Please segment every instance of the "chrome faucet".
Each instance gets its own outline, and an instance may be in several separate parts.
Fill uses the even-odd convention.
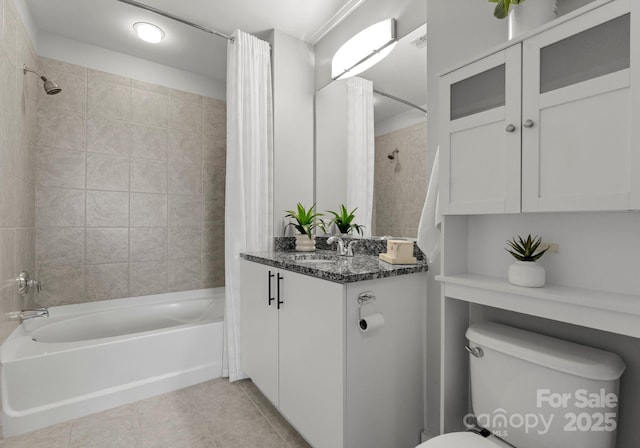
[[[49,317],[49,313],[48,308],[42,307],[44,308],[37,308],[29,310],[22,310],[18,312],[11,313],[10,319],[15,320],[19,320],[21,323],[25,320],[41,317]]]
[[[337,249],[338,255],[345,256],[354,257],[353,248],[357,243],[357,240],[353,240],[349,242],[346,246],[342,238],[338,236],[333,236],[327,239],[327,243],[330,245],[337,243]]]

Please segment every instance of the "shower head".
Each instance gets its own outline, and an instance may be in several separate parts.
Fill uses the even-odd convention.
[[[48,79],[44,76],[35,71],[28,68],[23,63],[23,73],[32,72],[39,76],[43,83],[43,87],[47,95],[54,95],[60,93],[62,89],[54,82]]]
[[[399,149],[397,148],[395,148],[392,152],[387,155],[388,159],[393,160],[394,160],[399,152]]]

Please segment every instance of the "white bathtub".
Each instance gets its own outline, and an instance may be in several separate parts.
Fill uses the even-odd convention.
[[[50,317],[27,320],[18,327],[0,348],[2,407],[2,428],[5,437],[19,434],[202,382],[220,376],[222,369],[224,290],[219,288],[54,307],[49,309]]]

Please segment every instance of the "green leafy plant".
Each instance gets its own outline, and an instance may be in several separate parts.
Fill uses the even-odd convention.
[[[508,16],[510,7],[512,4],[516,5],[521,3],[525,0],[488,0],[489,2],[496,3],[496,6],[494,12],[494,16],[499,19],[503,19]]]
[[[302,234],[306,234],[311,240],[312,236],[312,230],[320,225],[316,218],[323,215],[314,212],[315,207],[315,203],[307,210],[301,203],[297,203],[297,210],[284,210],[288,213],[284,217],[295,219],[296,222],[289,223],[285,228],[292,225]]]
[[[328,223],[323,221],[321,225],[322,230],[326,233],[327,228],[332,223],[336,225],[341,233],[345,234],[350,233],[354,230],[360,235],[362,235],[364,226],[352,222],[355,217],[354,213],[357,209],[357,207],[350,212],[349,212],[344,204],[340,204],[338,212],[329,210],[326,212],[333,215],[333,218]]]
[[[537,261],[548,249],[548,247],[536,253],[541,243],[541,237],[537,236],[533,237],[529,234],[525,241],[521,236],[517,236],[517,242],[515,237],[511,240],[507,241],[511,249],[506,248],[505,250],[518,260],[521,261],[530,262]]]

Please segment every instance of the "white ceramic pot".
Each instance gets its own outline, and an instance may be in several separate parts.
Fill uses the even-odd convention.
[[[296,251],[300,251],[305,252],[315,251],[316,249],[315,235],[312,235],[310,239],[309,236],[305,234],[296,234]]]
[[[557,17],[557,0],[526,0],[521,3],[516,5],[512,4],[510,10],[508,18],[509,31],[509,39],[512,39],[520,35],[524,34]]]
[[[546,277],[544,268],[536,262],[516,261],[510,265],[508,271],[508,279],[510,283],[518,286],[529,287],[540,287],[544,286]]]

